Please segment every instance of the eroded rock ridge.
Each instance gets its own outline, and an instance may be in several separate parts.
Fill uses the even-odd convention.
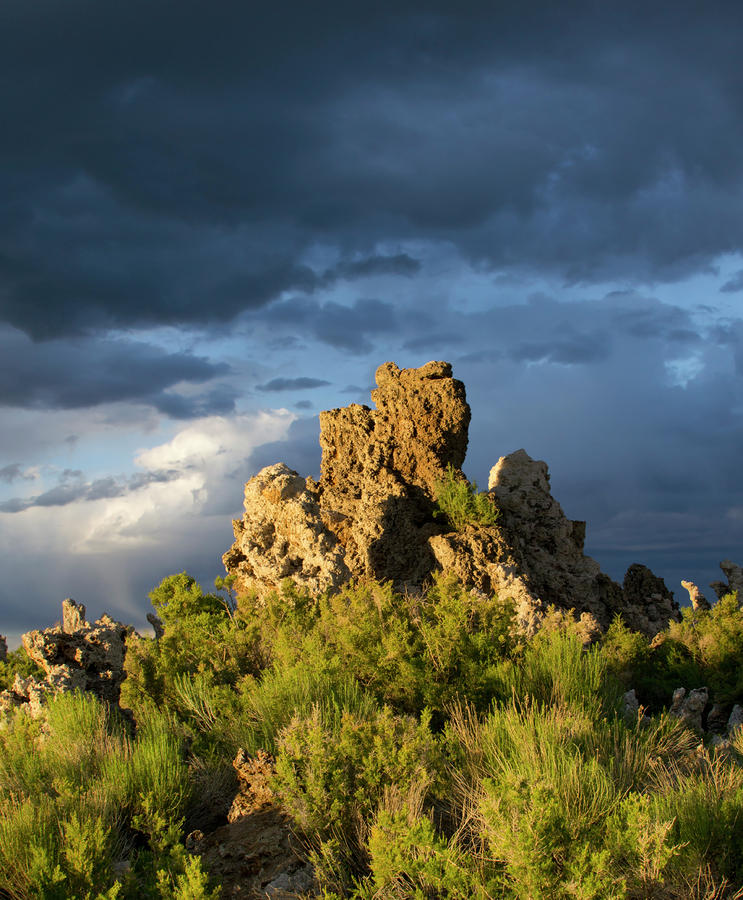
[[[392,362],[378,368],[372,408],[356,404],[320,413],[322,459],[320,482],[302,476],[280,463],[263,469],[245,485],[245,514],[234,523],[235,543],[222,559],[229,574],[236,574],[239,590],[261,592],[275,588],[287,575],[313,591],[337,590],[355,576],[392,581],[399,590],[421,590],[435,570],[452,570],[472,589],[513,597],[521,626],[527,633],[535,631],[550,605],[582,615],[588,631],[605,628],[619,611],[631,627],[653,635],[679,616],[678,607],[662,580],[642,565],[631,566],[621,587],[601,571],[597,562],[584,554],[585,522],[569,520],[550,492],[548,467],[522,450],[501,457],[490,473],[488,492],[500,515],[496,525],[469,524],[455,532],[436,511],[436,491],[450,466],[459,478],[467,449],[470,412],[463,383],[453,378],[450,363],[435,361],[416,369],[400,369]]]

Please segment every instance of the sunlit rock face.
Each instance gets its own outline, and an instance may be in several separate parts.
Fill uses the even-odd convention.
[[[569,520],[550,492],[548,466],[520,449],[499,459],[491,471],[488,494],[500,513],[495,525],[470,524],[453,532],[443,516],[435,516],[437,486],[450,466],[459,477],[467,448],[470,413],[464,385],[453,377],[450,363],[435,361],[417,369],[400,369],[392,362],[379,367],[372,396],[375,408],[355,404],[320,414],[322,459],[320,483],[306,479],[281,464],[265,468],[246,484],[244,518],[235,522],[235,543],[223,558],[228,573],[237,575],[239,590],[271,591],[287,576],[313,591],[337,590],[352,577],[369,577],[391,582],[400,590],[422,590],[435,570],[454,571],[469,588],[514,598],[520,627],[529,634],[538,628],[550,605],[582,615],[589,633],[607,627],[616,612],[621,612],[631,626],[653,635],[678,616],[678,608],[664,583],[643,566],[630,567],[623,588],[601,572],[598,563],[583,553],[585,523]]]
[[[46,698],[57,693],[77,690],[92,692],[102,699],[114,703],[118,703],[121,684],[125,678],[124,667],[126,637],[134,631],[133,627],[113,620],[105,614],[93,623],[86,622],[86,607],[69,598],[63,601],[62,623],[46,629],[28,632],[22,636],[23,645],[29,657],[46,673],[42,680],[16,677],[12,690],[0,693],[0,710],[28,704],[31,713],[37,714]]]

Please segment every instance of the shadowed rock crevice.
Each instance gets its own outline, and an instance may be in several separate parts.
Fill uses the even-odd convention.
[[[551,494],[547,464],[531,458],[523,449],[501,457],[490,473],[488,492],[500,515],[495,525],[468,524],[456,531],[435,516],[437,487],[450,467],[459,478],[467,449],[470,414],[463,383],[453,378],[450,363],[436,361],[416,369],[400,369],[392,362],[378,368],[372,398],[376,409],[356,404],[320,413],[321,480],[305,479],[282,464],[265,468],[245,485],[245,515],[234,523],[235,543],[223,558],[228,573],[237,575],[239,591],[268,591],[288,576],[312,591],[338,590],[348,579],[360,577],[391,581],[397,590],[421,590],[435,569],[453,570],[468,587],[514,598],[521,629],[528,633],[536,629],[550,605],[590,616],[604,629],[619,611],[631,627],[653,635],[679,616],[678,607],[664,583],[644,566],[630,566],[623,588],[601,571],[597,562],[584,554],[585,522],[569,520]]]

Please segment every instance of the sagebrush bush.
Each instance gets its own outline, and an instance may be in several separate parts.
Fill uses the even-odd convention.
[[[72,694],[53,699],[38,722],[20,711],[0,722],[0,885],[11,898],[56,898],[212,900],[216,896],[201,863],[183,847],[184,825],[213,819],[213,797],[222,809],[236,783],[231,761],[238,749],[276,755],[275,800],[304,836],[325,898],[499,898],[503,900],[741,900],[743,891],[743,731],[733,736],[729,753],[714,755],[686,725],[664,713],[674,688],[707,686],[722,705],[743,701],[743,616],[734,598],[726,598],[709,611],[687,611],[652,643],[616,619],[604,637],[590,647],[570,614],[551,611],[538,635],[527,641],[515,631],[513,603],[468,592],[453,576],[438,574],[424,592],[399,594],[388,584],[358,581],[329,596],[315,596],[287,581],[268,597],[242,595],[236,603],[205,592],[185,573],[165,579],[150,595],[165,627],[160,639],[131,639],[121,705],[132,711],[136,725],[91,697]],[[653,716],[626,721],[620,697],[631,686]]]
[[[275,788],[282,805],[311,844],[318,848],[327,842],[334,842],[340,865],[346,865],[350,872],[362,871],[365,864],[365,844],[369,824],[388,787],[393,784],[404,794],[415,788],[433,797],[443,794],[444,759],[425,714],[419,723],[410,717],[395,715],[388,707],[357,715],[336,705],[316,705],[307,716],[295,718],[282,733],[278,743]]]
[[[175,883],[187,871],[197,878],[192,864],[175,853],[152,847],[141,853],[134,852],[134,836],[144,815],[154,816],[179,832],[181,818],[192,791],[179,740],[171,733],[167,719],[154,711],[133,740],[128,734],[120,717],[92,695],[59,694],[50,700],[39,722],[20,710],[0,728],[0,884],[12,898],[54,900],[68,898],[156,897],[151,873],[161,871]],[[135,858],[130,877],[118,878],[115,863],[125,855]]]
[[[499,510],[487,492],[478,492],[476,482],[470,483],[449,463],[444,477],[435,483],[434,492],[437,508],[433,516],[445,516],[455,531],[461,531],[468,525],[493,526],[498,522]]]

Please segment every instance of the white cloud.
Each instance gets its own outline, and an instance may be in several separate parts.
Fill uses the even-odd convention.
[[[273,410],[228,418],[215,416],[197,420],[182,429],[168,442],[142,450],[135,456],[135,463],[145,471],[174,470],[180,473],[174,480],[163,483],[151,483],[138,490],[99,504],[71,549],[78,553],[108,551],[119,545],[142,545],[172,539],[173,534],[191,530],[194,521],[210,514],[227,494],[231,508],[239,507],[242,482],[246,479],[249,456],[258,445],[285,438],[294,415],[285,410]]]
[[[56,507],[35,507],[0,517],[0,563],[4,576],[0,597],[0,632],[12,633],[31,627],[44,627],[60,617],[61,600],[69,595],[88,605],[89,618],[106,612],[145,628],[146,593],[166,575],[187,568],[209,588],[209,580],[222,569],[220,559],[231,543],[230,516],[241,512],[243,484],[252,473],[249,456],[262,444],[285,439],[295,415],[282,409],[229,417],[208,417],[190,422],[167,441],[133,453],[136,465],[146,473],[163,469],[176,470],[172,481],[154,481],[116,497],[79,501]]]

